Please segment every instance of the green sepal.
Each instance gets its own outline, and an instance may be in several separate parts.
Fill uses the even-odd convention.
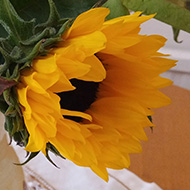
[[[152,117],[150,116],[148,116],[148,118],[152,123]],[[152,133],[153,131],[153,127],[150,127],[151,131]]]
[[[21,48],[17,46],[15,46],[11,52],[10,55],[12,61],[20,59],[22,52]]]
[[[5,129],[9,134],[10,136],[14,135],[12,134],[13,124],[13,118],[9,117],[5,117],[5,124],[4,125]]]
[[[22,146],[26,146],[27,144],[29,135],[26,129],[19,131],[15,133],[13,137],[15,142],[17,142],[17,145]]]
[[[18,82],[20,75],[19,70],[19,66],[17,63],[13,70],[11,75],[8,69],[7,71],[9,72],[9,78],[15,81],[15,85],[18,84],[16,82]],[[7,75],[6,73],[6,77],[8,78]]]
[[[48,143],[46,144],[46,148],[49,152],[50,151],[56,155],[57,156],[61,157],[63,159],[67,159],[65,157],[61,155],[59,151],[50,143]]]
[[[17,111],[16,111],[14,106],[10,105],[4,114],[5,116],[9,116],[14,117],[17,115]]]
[[[7,103],[4,101],[3,95],[0,95],[0,110],[4,115],[6,111],[7,111],[8,107]]]
[[[3,96],[5,101],[9,106],[12,105],[10,99],[11,93],[10,95],[11,89],[9,88],[5,90],[4,89]]]
[[[150,116],[148,116],[148,118],[152,123],[152,117]]]
[[[39,154],[40,151],[36,152],[31,152],[28,157],[28,158],[25,162],[21,163],[13,163],[16,165],[21,165],[21,166],[26,164],[27,163]]]
[[[178,43],[181,43],[183,41],[178,41],[178,37],[180,32],[180,30],[173,27],[172,26],[173,32],[173,36],[174,40]]]
[[[40,53],[42,56],[45,52],[45,54],[48,53],[48,50],[45,48],[49,47],[49,48],[57,44],[57,43],[62,41],[61,37],[53,37],[55,38],[51,38],[45,39],[41,45],[40,49]]]
[[[0,54],[0,64],[1,66],[4,62],[4,59],[1,53]]]
[[[8,132],[11,137],[15,137],[14,136],[16,133],[24,130],[24,126],[23,122],[17,114],[14,115],[16,116],[10,116],[10,113],[9,116],[6,116],[5,114],[5,128],[7,132]]]
[[[50,143],[47,143],[46,146],[46,155],[45,155],[49,162],[53,164],[55,167],[59,168],[52,160],[49,155],[49,153],[50,151],[57,156],[61,157],[62,159],[66,159],[66,158],[62,156],[58,150]]]
[[[49,151],[46,147],[46,157],[50,163],[54,165],[55,167],[59,168],[52,160],[49,155]]]
[[[60,28],[56,36],[58,37],[59,36],[63,34],[65,30],[66,31],[68,28],[69,30],[69,26],[70,27],[73,20],[74,19],[64,19],[64,23]]]
[[[15,91],[15,89],[9,88],[7,89],[3,92],[3,96],[6,103],[10,106],[10,105],[15,106],[18,104],[17,95]]]
[[[56,33],[55,29],[51,27],[47,27],[49,28],[46,28],[41,32],[33,36],[25,41],[24,41],[21,43],[25,46],[29,46],[33,45],[37,43],[43,39],[45,39]]]
[[[13,135],[17,132],[22,131],[24,128],[23,119],[22,121],[20,117],[17,113],[13,120],[13,128],[11,132],[12,132],[12,136]]]
[[[40,50],[40,49],[42,42],[43,41],[39,41],[33,48],[29,54],[25,57],[24,58],[17,61],[17,63],[21,64],[20,65],[32,60],[35,56],[37,56]],[[22,68],[24,69],[23,66]]]

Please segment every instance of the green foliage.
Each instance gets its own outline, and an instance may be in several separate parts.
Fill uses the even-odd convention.
[[[46,21],[48,17],[49,13],[49,8],[48,1],[46,0],[11,0],[12,3],[15,9],[22,18],[26,20],[30,20],[34,18],[36,18],[37,23],[41,23]],[[91,8],[95,4],[99,1],[97,0],[54,0],[54,2],[61,17],[62,18],[73,18],[80,14],[81,13]]]
[[[190,2],[190,0],[166,0],[169,1],[175,4],[184,8],[187,8],[188,10],[188,5]]]
[[[122,0],[124,5],[128,8],[134,11],[143,11],[143,14],[156,14],[155,18],[172,26],[175,30],[176,31],[178,30],[178,34],[180,29],[190,33],[190,11],[177,5],[170,2],[166,0]],[[176,40],[177,38],[177,34],[176,32],[174,37]]]
[[[110,9],[110,13],[107,17],[107,19],[110,19],[115,18],[120,16],[129,15],[129,11],[127,7],[123,5],[122,0],[109,0],[102,6],[107,7]]]
[[[0,16],[1,24],[2,24],[9,35],[9,40],[16,45],[19,44],[20,41],[27,40],[30,35],[31,38],[32,34],[32,31],[34,22],[33,21],[27,22],[22,20],[17,14],[11,4],[6,1],[8,0],[1,0],[0,3],[1,4],[0,9]]]
[[[22,19],[30,21],[31,20],[35,18],[35,22],[37,23],[41,23],[46,22],[47,18],[48,20],[49,12],[49,7],[48,0],[10,0],[14,8],[18,14]]]

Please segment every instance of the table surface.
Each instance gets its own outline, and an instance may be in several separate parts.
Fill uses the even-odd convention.
[[[143,153],[131,155],[131,165],[130,170],[132,171],[144,180],[149,182],[153,181],[165,190],[190,190],[190,153],[189,149],[190,141],[190,91],[175,86],[171,86],[166,88],[162,91],[169,96],[172,100],[172,104],[166,107],[155,110],[155,114],[153,117],[153,121],[156,126],[153,130],[153,133],[148,127],[146,130],[149,140],[149,142],[143,142]]]

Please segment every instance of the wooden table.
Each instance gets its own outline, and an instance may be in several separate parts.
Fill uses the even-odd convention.
[[[130,170],[132,171],[144,180],[150,182],[156,182],[159,186],[165,190],[190,190],[190,91],[175,86],[171,86],[166,88],[162,91],[169,96],[172,100],[172,104],[166,107],[155,110],[155,114],[153,117],[153,121],[156,125],[152,133],[150,129],[146,127],[146,130],[149,140],[148,142],[143,142],[143,153],[131,155],[131,165]]]

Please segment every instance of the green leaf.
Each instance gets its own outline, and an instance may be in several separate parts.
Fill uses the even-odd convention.
[[[30,20],[33,18],[36,18],[37,23],[41,23],[46,21],[48,18],[49,12],[49,8],[48,1],[46,0],[11,0],[12,3],[14,7],[18,13],[23,19]],[[77,16],[81,13],[93,7],[93,5],[97,3],[99,1],[97,0],[54,0],[54,4],[55,3],[59,13],[62,18],[72,18]]]
[[[185,7],[185,4],[186,0],[166,0],[169,1],[173,3],[182,7]],[[187,0],[187,1],[188,1],[189,0]]]
[[[157,19],[170,25],[179,30],[183,30],[190,33],[190,11],[165,0],[122,0],[124,5],[130,9],[134,11],[143,11],[143,14],[153,14],[157,13],[155,17]]]
[[[20,40],[21,41],[28,39],[31,35],[32,37],[32,31],[34,22],[33,21],[27,22],[21,19],[15,11],[13,7],[10,3],[9,0],[0,0],[0,22],[8,33],[9,33],[9,37],[14,44],[18,44],[19,46]]]
[[[32,20],[34,17],[37,23],[41,23],[45,22],[48,18],[49,14],[49,7],[48,0],[10,0],[10,1],[15,9],[16,11],[22,19],[27,20]]]
[[[107,19],[112,19],[120,16],[129,15],[129,11],[126,6],[123,5],[122,0],[109,0],[102,6],[107,7],[110,9],[110,13],[107,17]]]
[[[60,0],[62,1],[58,0],[54,0],[55,3],[59,13],[60,13],[61,17],[64,18],[70,18],[75,17],[82,13],[83,12],[88,10],[93,7],[93,5],[97,3],[99,1],[97,0]]]

